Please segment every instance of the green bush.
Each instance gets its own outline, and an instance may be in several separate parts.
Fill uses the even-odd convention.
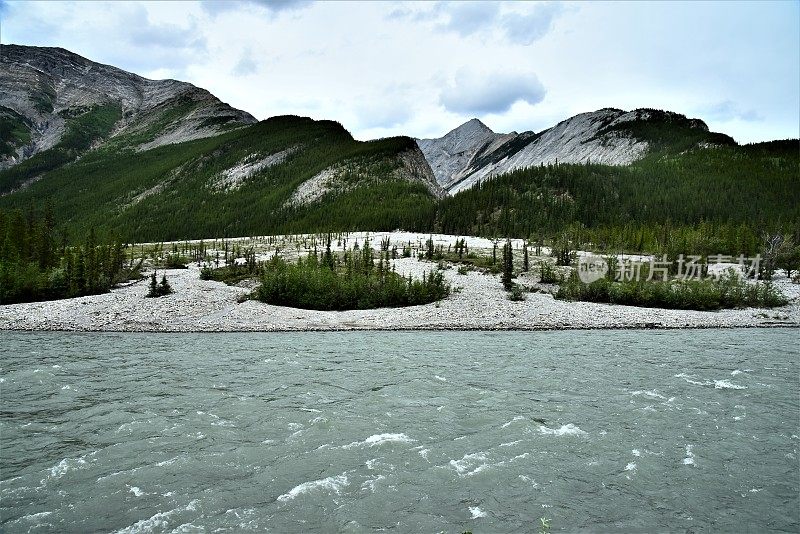
[[[508,295],[509,300],[514,301],[525,301],[526,297],[523,290],[521,286],[517,284],[514,284],[509,291],[509,297]]]
[[[167,254],[161,263],[160,267],[167,269],[184,269],[188,268],[189,260],[185,257],[178,254]]]
[[[723,275],[720,279],[655,281],[628,281],[618,282],[603,278],[589,284],[580,281],[577,274],[573,272],[568,281],[560,286],[555,298],[564,300],[606,303],[634,306],[671,309],[710,310],[752,307],[767,308],[786,305],[788,301],[769,281],[750,283],[733,274]]]
[[[305,309],[330,310],[366,309],[385,307],[398,307],[431,303],[449,296],[450,288],[440,270],[423,275],[423,280],[405,278],[394,272],[381,268],[382,262],[376,269],[371,259],[372,250],[365,246],[362,253],[351,255],[345,261],[345,265],[332,269],[312,256],[295,264],[290,264],[280,258],[274,258],[264,265],[260,284],[254,295],[260,301],[271,304]]]
[[[563,281],[563,277],[552,264],[546,261],[539,262],[540,278],[540,283],[554,284],[558,284]]]

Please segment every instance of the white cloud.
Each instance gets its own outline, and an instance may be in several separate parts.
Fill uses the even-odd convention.
[[[234,66],[231,72],[236,76],[245,76],[255,74],[258,69],[258,64],[253,57],[252,50],[248,48],[244,52]]]
[[[500,3],[493,1],[470,1],[468,2],[444,2],[437,4],[433,10],[433,14],[443,15],[444,21],[438,27],[444,30],[455,32],[462,36],[471,35],[492,25],[495,21],[500,9]]]
[[[502,25],[504,29],[506,37],[510,42],[525,45],[530,45],[540,39],[552,29],[555,19],[564,12],[562,4],[558,3],[549,3],[537,6],[531,13],[506,13],[502,18]]]
[[[740,120],[749,122],[756,121],[760,121],[764,119],[755,109],[744,109],[736,103],[730,100],[725,100],[706,106],[702,106],[698,111],[711,120],[724,121]]]
[[[542,101],[546,91],[534,73],[482,72],[462,69],[457,72],[453,82],[443,90],[440,96],[440,103],[449,111],[456,113],[472,115],[481,115],[490,113],[500,114],[508,111],[515,102],[522,101],[531,104],[536,104]]]
[[[572,3],[506,2],[489,3],[267,2],[244,0],[217,5],[192,2],[10,2],[1,5],[3,43],[61,46],[99,62],[107,63],[148,76],[185,79],[259,118],[289,113],[340,121],[359,139],[391,135],[438,136],[476,115],[496,131],[540,130],[574,114],[606,107],[655,107],[693,115],[742,142],[798,136],[800,107],[800,2],[756,3]]]
[[[298,10],[308,7],[313,3],[312,0],[203,0],[201,4],[204,10],[213,15],[230,11],[235,11],[244,6],[250,5],[261,8],[271,12],[276,12]]]

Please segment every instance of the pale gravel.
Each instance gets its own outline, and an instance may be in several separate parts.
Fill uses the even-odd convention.
[[[529,293],[525,302],[512,302],[507,299],[498,276],[472,272],[460,276],[454,267],[445,271],[446,278],[458,291],[440,303],[403,308],[330,312],[303,310],[269,305],[254,301],[237,303],[237,298],[247,293],[248,289],[228,286],[218,282],[200,280],[198,268],[193,265],[189,269],[165,271],[176,293],[169,296],[153,299],[145,298],[148,288],[147,280],[116,289],[108,294],[55,301],[0,306],[0,330],[125,331],[172,332],[295,331],[356,330],[513,330],[643,328],[709,328],[781,326],[800,327],[800,288],[784,279],[775,282],[792,300],[788,306],[771,310],[748,309],[707,312],[649,309],[623,306],[557,301],[550,294]],[[394,261],[397,271],[417,276],[434,268],[434,264],[408,258]],[[531,282],[524,276],[518,280],[523,284]]]

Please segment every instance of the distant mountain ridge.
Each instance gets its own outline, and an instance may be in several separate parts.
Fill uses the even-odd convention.
[[[559,163],[595,163],[613,165],[627,165],[656,150],[681,150],[705,144],[735,145],[734,140],[726,135],[709,132],[707,125],[699,119],[690,119],[676,113],[651,109],[638,109],[628,112],[612,108],[606,108],[593,112],[583,113],[562,121],[553,127],[538,133],[529,132],[503,134],[495,133],[478,119],[473,119],[437,139],[417,139],[417,143],[431,166],[439,184],[451,194],[470,188],[478,181],[526,167]]]
[[[257,122],[250,114],[227,105],[210,93],[191,84],[174,80],[150,80],[115,67],[94,62],[61,48],[48,48],[13,45],[0,45],[0,119],[7,126],[2,139],[4,146],[0,154],[0,168],[12,166],[58,145],[68,133],[71,124],[87,113],[102,109],[112,118],[110,128],[91,139],[92,146],[128,135],[134,147],[144,149],[216,135],[232,128]]]

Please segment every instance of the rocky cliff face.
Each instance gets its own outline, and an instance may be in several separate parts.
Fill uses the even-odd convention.
[[[3,44],[0,48],[0,118],[14,134],[5,135],[6,150],[0,156],[0,168],[12,166],[38,153],[53,147],[63,138],[70,120],[97,106],[113,106],[119,110],[119,118],[109,135],[112,139],[130,134],[137,147],[146,148],[215,135],[232,127],[256,122],[255,118],[222,102],[208,92],[188,83],[171,80],[150,80],[114,67],[97,63],[60,48],[44,48]]]
[[[417,143],[428,161],[439,184],[446,187],[459,178],[462,171],[468,167],[470,162],[477,153],[500,139],[507,137],[502,134],[496,134],[478,119],[472,119],[438,139],[418,139]]]
[[[318,201],[331,192],[342,193],[356,188],[369,181],[372,174],[369,169],[370,162],[355,162],[343,161],[320,172],[298,186],[284,205],[285,207],[308,205]],[[406,181],[412,183],[421,183],[435,198],[443,198],[447,194],[438,183],[428,163],[419,148],[413,147],[400,152],[392,158],[392,164],[397,166],[391,174],[392,178]],[[361,181],[352,177],[361,175]]]
[[[446,192],[439,184],[436,177],[424,155],[420,149],[415,147],[402,152],[398,156],[399,167],[395,172],[395,176],[410,182],[418,182],[423,184],[435,197],[440,198],[446,196]]]
[[[475,118],[438,139],[418,139],[417,143],[434,171],[438,182],[451,194],[470,188],[478,181],[518,169],[541,164],[570,163],[595,163],[611,165],[627,165],[643,157],[655,146],[663,146],[677,138],[683,141],[694,139],[708,139],[731,144],[731,138],[710,133],[702,121],[671,112],[643,109],[626,112],[618,109],[606,108],[598,111],[576,115],[541,133],[530,132],[503,134],[496,134]]]

